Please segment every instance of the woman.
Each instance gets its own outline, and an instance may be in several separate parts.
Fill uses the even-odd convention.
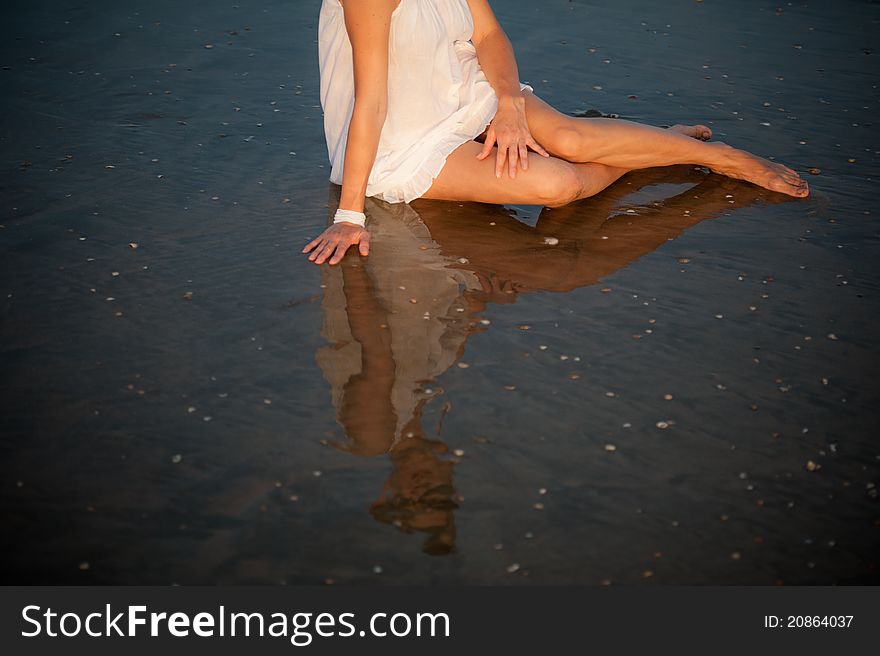
[[[365,196],[375,196],[389,202],[407,202],[419,198],[557,207],[596,194],[633,169],[691,163],[795,197],[806,197],[810,190],[794,170],[719,142],[707,143],[712,131],[704,126],[675,126],[667,130],[615,119],[569,117],[553,109],[534,94],[531,87],[520,83],[512,46],[486,0],[334,0],[323,0],[319,23],[319,57],[325,133],[332,166],[331,181],[342,185],[340,203],[332,225],[302,249],[315,264],[338,263],[350,246],[358,245],[361,255],[368,255],[370,238],[363,213]],[[529,157],[530,148],[541,157]]]

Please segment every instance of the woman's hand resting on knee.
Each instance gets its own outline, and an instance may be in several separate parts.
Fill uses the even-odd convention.
[[[490,155],[493,145],[497,143],[496,168],[496,177],[502,177],[506,159],[510,178],[515,178],[518,163],[524,171],[528,169],[528,147],[545,157],[550,157],[545,149],[535,141],[529,130],[525,112],[525,100],[521,97],[508,97],[499,99],[499,107],[487,131],[482,151],[477,155],[477,159],[484,159]]]
[[[343,221],[332,224],[317,237],[304,247],[302,253],[312,251],[309,260],[321,265],[329,258],[329,264],[333,265],[341,261],[349,247],[358,244],[361,256],[367,256],[369,252],[370,235],[366,228],[353,223]]]

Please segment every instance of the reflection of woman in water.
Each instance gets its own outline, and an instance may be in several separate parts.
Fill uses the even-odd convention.
[[[447,554],[454,548],[452,461],[442,459],[448,450],[443,442],[427,438],[420,422],[423,404],[442,392],[432,381],[450,367],[463,351],[470,317],[461,290],[480,286],[471,272],[451,269],[417,213],[408,204],[390,204],[368,200],[372,220],[371,231],[377,237],[369,260],[344,262],[340,268],[324,269],[323,335],[331,344],[318,350],[316,358],[332,388],[333,403],[348,438],[346,448],[357,455],[370,456],[389,453],[394,467],[383,496],[372,505],[371,512],[378,520],[390,523],[407,532],[427,532],[426,553]],[[338,202],[338,186],[331,188],[331,207]]]
[[[378,197],[392,204],[420,198],[558,207],[596,194],[633,169],[691,163],[795,197],[808,196],[807,184],[793,170],[718,142],[708,143],[711,133],[705,125],[677,126],[666,130],[622,120],[568,117],[549,106],[520,81],[512,47],[486,0],[344,0],[323,0],[319,22],[319,53],[325,134],[332,166],[331,180],[343,187],[334,222],[303,249],[315,263],[339,263],[349,246],[358,244],[361,255],[368,255],[371,235],[365,228],[364,197]],[[529,148],[541,156],[530,158]]]
[[[375,242],[369,259],[344,259],[340,267],[323,268],[323,335],[330,344],[317,350],[316,358],[331,387],[333,405],[346,434],[345,449],[363,457],[389,453],[394,468],[379,499],[370,508],[375,518],[405,531],[428,533],[424,548],[427,553],[444,554],[454,550],[454,512],[453,461],[446,458],[448,449],[440,439],[441,425],[430,438],[422,424],[423,407],[443,393],[436,381],[463,355],[469,334],[485,329],[477,319],[488,303],[510,303],[527,291],[567,291],[596,282],[679,235],[687,227],[757,200],[769,200],[776,195],[756,189],[730,200],[737,183],[677,166],[661,174],[656,170],[635,173],[629,183],[571,208],[579,220],[567,216],[568,209],[541,214],[534,228],[514,219],[502,207],[472,203],[457,204],[420,200],[412,206],[367,199]],[[639,209],[636,215],[625,213],[619,204],[623,195],[660,180],[692,184],[685,192]],[[338,202],[339,187],[332,185],[328,223]],[[453,406],[451,400],[445,400],[443,415]],[[559,241],[553,246],[544,241],[550,235]]]

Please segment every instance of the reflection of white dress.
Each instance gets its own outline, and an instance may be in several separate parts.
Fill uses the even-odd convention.
[[[408,202],[424,194],[442,169],[448,155],[460,145],[482,133],[497,112],[497,96],[480,68],[472,42],[473,20],[466,0],[401,0],[392,16],[389,46],[388,111],[366,192],[366,196],[378,196],[389,203]],[[339,0],[323,0],[319,20],[318,38],[321,87],[320,93],[328,151],[332,167],[330,181],[341,185],[347,134],[354,102],[354,88],[351,46],[344,23],[343,10]]]
[[[470,317],[462,294],[465,289],[482,289],[473,272],[448,266],[454,260],[441,254],[439,245],[432,239],[426,226],[410,205],[392,205],[369,199],[365,209],[369,216],[371,244],[369,257],[361,259],[378,301],[386,312],[395,367],[395,377],[391,395],[397,421],[394,438],[395,443],[402,437],[401,430],[412,418],[417,404],[424,396],[423,387],[447,370],[461,355],[465,344]],[[322,304],[323,320],[322,336],[332,344],[318,349],[316,359],[332,389],[332,401],[338,412],[342,405],[344,387],[350,377],[361,372],[361,345],[353,338],[348,321],[341,268],[337,267],[322,267],[322,282],[326,285]]]

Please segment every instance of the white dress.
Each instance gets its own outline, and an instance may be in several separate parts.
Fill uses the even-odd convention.
[[[474,46],[470,41],[473,31],[473,18],[466,0],[402,0],[392,14],[389,43],[388,108],[374,164],[368,179],[366,195],[378,197],[390,203],[409,202],[424,194],[443,167],[449,154],[460,145],[482,133],[497,112],[497,97],[478,63]],[[331,166],[330,181],[341,185],[347,134],[354,103],[352,52],[339,0],[323,0],[320,12],[318,34],[321,103],[324,113],[324,127]]]

